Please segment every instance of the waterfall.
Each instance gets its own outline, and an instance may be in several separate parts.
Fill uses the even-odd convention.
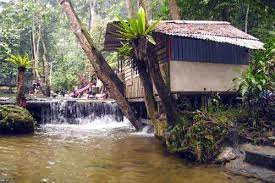
[[[77,124],[82,119],[94,120],[96,118],[107,116],[111,117],[118,122],[123,120],[123,115],[117,104],[114,102],[90,101],[76,100],[49,100],[45,101],[27,101],[27,108],[31,113],[37,121],[37,122],[41,124],[50,123],[64,123]]]

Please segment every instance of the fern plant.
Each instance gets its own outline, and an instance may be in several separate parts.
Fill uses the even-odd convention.
[[[32,64],[32,63],[29,58],[27,54],[23,55],[25,56],[17,55],[12,55],[7,59],[5,60],[13,64],[19,68],[17,69],[21,68],[24,69],[31,68]]]
[[[32,63],[29,58],[27,54],[23,55],[25,56],[17,55],[10,55],[10,57],[5,60],[17,66],[18,71],[17,76],[17,94],[16,98],[17,104],[18,105],[22,107],[26,107],[25,99],[24,95],[25,89],[24,91],[25,78],[24,74],[26,69],[31,67],[32,65]]]
[[[131,18],[124,20],[121,16],[117,16],[118,19],[120,23],[119,25],[114,25],[117,29],[118,35],[116,32],[115,34],[119,36],[122,40],[131,41],[137,39],[142,36],[146,38],[150,43],[155,44],[156,44],[151,34],[154,29],[155,29],[159,22],[159,20],[155,22],[148,26],[146,24],[147,21],[144,9],[141,6],[138,11],[137,17]]]

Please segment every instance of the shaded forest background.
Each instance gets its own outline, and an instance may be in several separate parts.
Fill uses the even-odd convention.
[[[70,28],[69,23],[56,0],[28,0],[8,1],[0,0],[0,59],[3,60],[10,54],[23,54],[27,53],[34,61],[34,71],[29,70],[28,75],[32,74],[44,80],[48,78],[54,90],[72,90],[74,85],[79,85],[84,78],[90,78],[92,73],[92,69]],[[265,42],[269,36],[274,36],[275,1],[270,0],[192,0],[177,0],[181,18],[185,20],[221,20],[228,21],[240,29],[249,33]],[[101,50],[111,66],[116,69],[117,53],[108,53],[103,50],[103,43],[106,25],[110,21],[115,20],[118,14],[125,18],[128,16],[127,5],[127,0],[72,0],[72,3],[76,10],[80,18],[87,26],[95,44]],[[148,2],[150,11],[149,18],[154,20],[159,19],[166,20],[170,19],[169,11],[169,5],[167,0],[150,0]],[[5,62],[0,62],[0,85],[4,85],[15,84],[16,68]],[[135,9],[138,9],[136,4]]]

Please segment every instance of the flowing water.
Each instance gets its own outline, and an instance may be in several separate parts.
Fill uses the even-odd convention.
[[[181,159],[166,153],[160,143],[152,135],[145,132],[136,133],[128,121],[121,122],[117,122],[111,117],[105,116],[105,117],[94,119],[93,121],[81,120],[79,124],[48,124],[42,125],[34,135],[17,137],[0,137],[0,182],[29,183],[47,182],[84,183],[88,182],[99,183],[111,182],[134,183],[138,182],[145,183],[175,183],[179,182],[184,183],[200,183],[204,182],[215,183],[246,182],[245,178],[232,176],[225,172],[221,168],[209,166],[208,167],[200,166],[194,166],[186,163]]]

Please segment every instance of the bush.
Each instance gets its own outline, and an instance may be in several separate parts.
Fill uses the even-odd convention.
[[[175,126],[168,134],[166,139],[166,143],[169,151],[173,153],[182,153],[191,159],[200,162],[207,162],[213,159],[219,153],[219,149],[227,136],[229,132],[229,118],[225,117],[220,118],[216,118],[215,120],[211,119],[201,112],[197,112],[195,113],[186,115],[182,119],[182,121]]]
[[[260,118],[264,117],[273,120],[275,116],[275,112],[273,108],[275,104],[274,86],[275,82],[275,73],[274,75],[275,63],[274,57],[275,49],[275,38],[273,37],[269,39],[265,46],[265,51],[260,51],[254,54],[252,60],[247,69],[242,75],[243,76],[235,80],[239,86],[239,90],[243,96],[246,107],[249,109],[250,114],[253,119],[253,125],[256,126]]]

